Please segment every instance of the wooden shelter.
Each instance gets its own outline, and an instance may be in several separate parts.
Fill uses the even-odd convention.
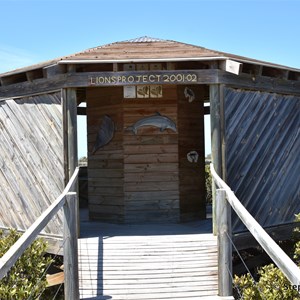
[[[205,217],[204,179],[204,114],[211,114],[212,136],[212,157],[215,167],[253,216],[265,227],[290,224],[300,209],[299,151],[300,147],[300,70],[173,41],[143,37],[89,49],[76,54],[5,73],[0,75],[0,179],[1,203],[5,209],[0,212],[0,226],[26,229],[61,191],[77,164],[77,114],[87,114],[88,160],[88,193],[90,219],[122,223],[177,222]],[[60,235],[60,217],[47,228],[47,234]],[[243,231],[244,227],[235,219],[234,231]],[[79,107],[81,102],[86,102],[86,107]],[[203,104],[210,103],[210,109]]]

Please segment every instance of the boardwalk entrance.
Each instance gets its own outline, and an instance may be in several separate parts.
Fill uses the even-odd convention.
[[[79,242],[79,265],[80,293],[81,299],[129,299],[133,300],[160,299],[217,299],[218,290],[217,277],[217,239],[211,233],[211,220],[202,221],[180,224],[140,225],[119,225],[94,222],[82,222],[81,230],[82,236]]]

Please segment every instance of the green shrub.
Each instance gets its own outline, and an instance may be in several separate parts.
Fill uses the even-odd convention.
[[[263,267],[259,268],[257,272],[258,276],[258,280],[256,284],[255,283],[250,275],[250,274],[243,275],[239,277],[235,275],[234,281],[236,295],[236,298],[239,299],[237,290],[239,290],[241,294],[243,300],[258,300],[262,299],[273,300],[300,300],[299,291],[300,287],[295,286],[293,287],[290,282],[282,272],[272,264],[270,264]],[[294,249],[294,258],[295,262],[299,265],[300,261],[300,229],[296,228],[294,231],[295,248]],[[300,213],[296,217],[296,221],[299,222],[300,218]]]
[[[207,205],[212,203],[212,179],[210,170],[210,166],[208,165],[209,164],[205,165],[205,195]]]
[[[8,273],[0,282],[0,299],[5,300],[21,300],[30,298],[35,300],[38,299],[45,289],[47,284],[46,279],[45,268],[52,262],[51,258],[44,256],[47,245],[42,239],[36,239],[25,251]],[[17,241],[21,234],[17,233],[15,230],[11,230],[8,234],[4,234],[4,232],[0,230],[0,256],[2,257],[15,242]]]
[[[280,270],[272,264],[261,267],[258,271],[259,279],[256,285],[252,278],[249,274],[243,275],[239,277],[235,275],[234,282],[236,286],[238,286],[239,290],[242,291],[242,300],[261,300],[265,299],[272,300],[299,300],[300,296],[296,289],[292,287],[290,282]]]

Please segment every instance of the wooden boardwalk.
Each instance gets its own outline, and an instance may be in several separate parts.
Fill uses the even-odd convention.
[[[218,299],[217,294],[217,240],[211,233],[211,225],[209,221],[203,221],[183,224],[163,225],[116,225],[100,223],[82,223],[81,231],[83,236],[79,241],[79,263],[80,293],[81,299],[147,300],[162,299]]]

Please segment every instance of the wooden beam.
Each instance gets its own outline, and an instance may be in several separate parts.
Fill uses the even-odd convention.
[[[210,104],[211,126],[211,133],[212,155],[212,160],[216,171],[221,177],[222,173],[222,157],[221,152],[222,154],[221,143],[222,138],[221,135],[221,120],[222,116],[221,107],[223,101],[222,96],[223,98],[223,87],[217,84],[212,84],[214,85],[210,85]]]
[[[218,264],[219,268],[218,273],[218,280],[219,296],[232,296],[232,281],[231,277],[232,271],[232,246],[230,238],[231,234],[231,208],[229,204],[226,199],[226,194],[225,190],[221,189],[217,189],[216,194],[216,211],[217,221],[218,243]]]
[[[26,73],[26,77],[29,82],[31,82],[38,79],[44,78],[43,71],[43,69],[34,69],[36,70],[27,71]]]
[[[117,63],[113,63],[113,72],[118,72],[118,64]]]
[[[77,106],[76,93],[76,89],[71,88],[69,89],[63,90],[63,111],[64,119],[64,152],[66,172],[65,171],[66,181],[68,183],[68,179],[73,173],[75,169],[78,165],[77,142]]]
[[[177,79],[181,79],[180,75],[186,75],[186,78],[192,81],[188,81],[188,84],[203,84],[217,83],[218,70],[211,69],[213,70],[194,70],[188,71],[184,70],[176,71],[167,70],[163,71],[142,71],[120,72],[89,72],[60,74],[49,78],[37,79],[33,82],[27,82],[29,81],[8,85],[4,85],[0,87],[0,97],[12,97],[23,96],[55,90],[63,88],[81,87],[104,86],[117,86],[145,84],[144,80],[141,76],[149,76],[146,78],[153,80],[155,78],[150,75],[155,75],[156,80],[152,82],[147,82],[147,84],[186,84],[187,80],[171,81],[178,75]],[[140,79],[139,83],[135,82],[131,83],[123,82],[122,77],[126,75],[130,80],[129,76],[133,75]],[[104,77],[110,78],[114,77],[121,80],[115,82],[112,80],[101,84],[97,78],[106,78]],[[187,77],[190,73],[194,75],[191,77]],[[169,77],[175,75],[171,78]]]
[[[215,169],[218,174],[222,177],[222,125],[221,127],[222,122],[221,117],[222,119],[222,110],[221,108],[223,100],[223,86],[215,84],[210,85],[210,108],[211,130],[211,148],[212,160]],[[217,233],[216,220],[216,201],[215,197],[216,189],[213,183],[213,200],[212,204],[213,230],[214,235],[218,234]]]
[[[66,66],[61,64],[57,64],[59,65],[54,65],[47,67],[46,67],[43,69],[45,78],[49,78],[54,77],[61,74],[66,73]]]
[[[64,213],[64,252],[64,292],[66,300],[79,300],[79,283],[78,260],[78,242],[77,219],[77,200],[76,193],[67,193],[66,199],[63,211]]]
[[[173,75],[188,74],[194,73],[197,77],[197,81],[188,82],[188,84],[224,84],[232,87],[249,89],[286,94],[300,95],[300,81],[275,78],[250,74],[244,74],[236,75],[217,69],[204,69],[202,70],[184,70],[146,71],[118,72],[88,72],[59,74],[49,78],[43,78],[37,79],[32,82],[26,81],[20,82],[16,79],[1,78],[2,85],[0,87],[0,97],[16,97],[47,92],[63,88],[81,87],[102,86],[122,86],[131,84],[136,85],[145,83],[141,81],[140,83],[132,82],[133,83],[122,82],[122,76],[129,75],[141,76],[146,75],[155,75],[160,76],[158,81],[152,82],[148,82],[145,84],[187,84],[187,81],[171,81],[169,76]],[[97,79],[94,78],[106,77],[108,78],[111,76],[121,77],[120,81],[116,82],[113,81],[100,84],[100,80],[96,86]]]
[[[54,274],[48,275],[46,276],[47,282],[47,287],[49,287],[62,284],[64,283],[64,272],[59,272]]]
[[[300,81],[284,80],[284,79],[268,77],[264,76],[256,76],[248,74],[241,74],[238,76],[220,70],[218,76],[218,82],[234,88],[242,88],[246,89],[262,91],[278,93],[285,94],[289,94],[299,96],[300,94]]]

